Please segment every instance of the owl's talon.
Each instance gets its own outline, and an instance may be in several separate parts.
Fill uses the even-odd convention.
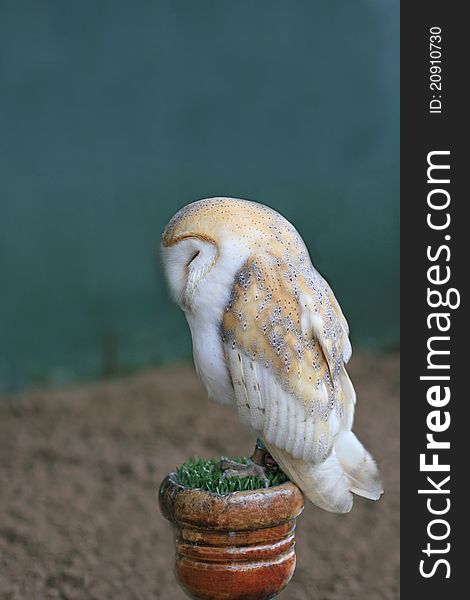
[[[260,478],[263,482],[265,488],[269,487],[270,484],[264,467],[255,463],[249,459],[248,459],[247,463],[237,463],[237,462],[223,457],[219,464],[220,469],[223,471],[222,476],[224,479],[232,477],[237,477],[242,478],[251,476]]]
[[[224,457],[222,457],[218,465],[219,467],[222,471],[230,470],[238,470],[243,469],[248,465],[244,463],[239,463],[231,459]]]

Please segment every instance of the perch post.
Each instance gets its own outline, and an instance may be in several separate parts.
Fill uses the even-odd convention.
[[[275,597],[288,583],[294,572],[296,559],[294,546],[296,519],[303,510],[303,495],[297,487],[290,482],[269,488],[225,494],[218,494],[180,485],[174,472],[165,478],[160,486],[159,499],[160,509],[164,517],[173,524],[175,533],[175,573],[179,584],[191,598],[203,600],[265,600]]]

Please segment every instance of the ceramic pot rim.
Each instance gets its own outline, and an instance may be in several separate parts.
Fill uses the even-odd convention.
[[[173,471],[162,482],[159,493],[159,501],[161,510],[166,519],[181,525],[188,525],[211,529],[240,531],[275,526],[296,518],[302,512],[304,504],[302,492],[291,481],[272,487],[246,491],[240,491],[222,494],[184,486],[177,481],[177,475]]]

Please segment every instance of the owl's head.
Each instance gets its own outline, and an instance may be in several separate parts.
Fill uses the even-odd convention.
[[[261,204],[250,201],[231,198],[209,198],[189,204],[176,213],[166,227],[162,237],[162,257],[166,275],[172,294],[183,310],[193,312],[195,298],[203,283],[207,284],[204,289],[208,298],[228,294],[233,284],[233,277],[251,254],[268,252],[274,256],[289,252],[305,251],[305,247],[298,233],[290,223],[275,211]]]

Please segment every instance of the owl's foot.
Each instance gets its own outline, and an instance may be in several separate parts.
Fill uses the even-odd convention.
[[[223,472],[222,476],[223,478],[238,477],[242,478],[245,477],[252,476],[260,478],[263,482],[265,488],[269,487],[269,480],[266,474],[266,468],[262,465],[257,463],[250,459],[248,459],[247,463],[238,463],[235,461],[224,458],[220,461],[219,466]]]

